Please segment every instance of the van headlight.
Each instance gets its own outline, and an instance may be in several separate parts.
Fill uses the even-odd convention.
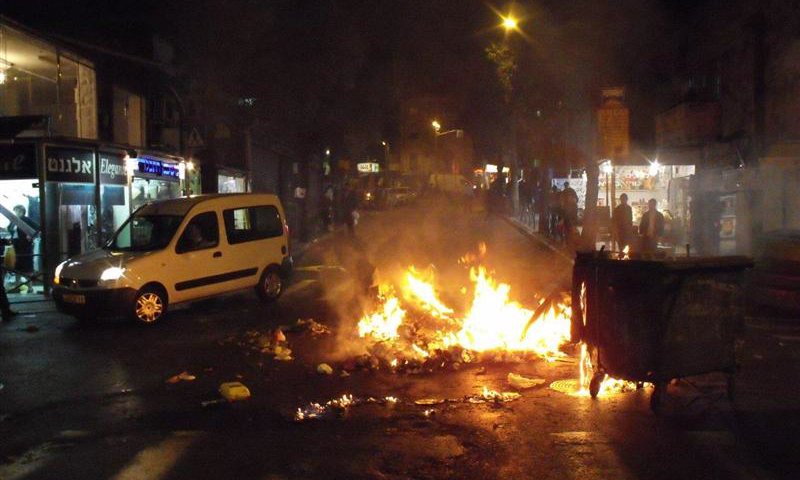
[[[54,285],[59,285],[60,283],[60,275],[63,268],[67,262],[68,261],[63,261],[65,262],[62,262],[55,268],[53,281]]]
[[[100,277],[100,282],[109,282],[118,280],[124,273],[126,269],[119,267],[109,267],[103,271]]]

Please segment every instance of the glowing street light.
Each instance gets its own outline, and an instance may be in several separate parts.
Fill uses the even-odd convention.
[[[501,16],[502,20],[502,27],[508,32],[512,31],[517,30],[519,21],[512,15],[510,14],[507,16]]]
[[[439,132],[441,128],[441,124],[436,120],[433,120],[431,123],[432,126],[435,131],[436,132],[438,133]]]

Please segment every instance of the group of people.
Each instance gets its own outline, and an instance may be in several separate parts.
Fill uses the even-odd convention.
[[[628,195],[624,193],[620,195],[620,203],[612,212],[611,226],[612,240],[619,252],[628,247],[643,253],[652,253],[656,252],[659,238],[663,236],[665,223],[664,215],[657,210],[657,201],[651,198],[648,202],[648,210],[643,214],[638,226],[639,244],[634,246],[636,239],[633,223],[632,209],[628,202]]]
[[[547,198],[544,223],[540,218],[540,232],[544,226],[544,233],[555,240],[569,244],[573,241],[575,235],[578,222],[578,196],[576,191],[570,187],[569,182],[565,182],[563,190],[559,190],[557,186],[554,185]]]

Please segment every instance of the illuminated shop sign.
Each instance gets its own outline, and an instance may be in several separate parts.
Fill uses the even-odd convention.
[[[72,148],[52,147],[47,146],[45,150],[45,159],[46,177],[48,181],[71,183],[94,183],[94,152],[90,150],[85,150]]]
[[[357,171],[363,173],[375,173],[379,172],[380,168],[379,163],[370,162],[366,163],[357,163]]]
[[[168,163],[159,160],[142,157],[137,158],[137,164],[139,173],[163,177],[178,180],[180,176],[179,168],[176,164]]]

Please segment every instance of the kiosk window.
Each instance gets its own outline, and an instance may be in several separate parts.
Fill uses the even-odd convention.
[[[177,253],[183,253],[198,250],[216,247],[218,245],[219,237],[217,218],[215,212],[207,212],[196,215],[187,225],[177,244],[176,249]]]
[[[278,210],[273,206],[259,206],[236,209],[226,210],[223,213],[226,231],[226,236],[229,244],[234,244],[281,236],[283,233],[283,224]]]

